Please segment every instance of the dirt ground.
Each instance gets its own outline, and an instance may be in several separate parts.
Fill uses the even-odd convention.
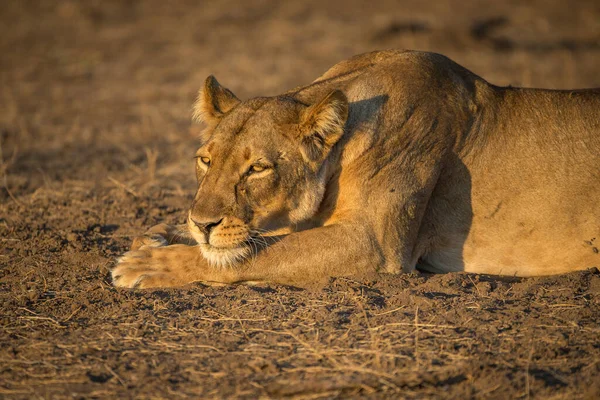
[[[158,222],[182,223],[195,189],[192,160],[198,127],[189,126],[191,103],[204,78],[211,73],[241,97],[271,95],[313,80],[334,63],[357,53],[384,48],[409,48],[442,52],[495,84],[563,88],[600,87],[600,1],[401,1],[367,2],[351,0],[279,2],[273,1],[13,1],[2,2],[0,21],[0,398],[455,398],[487,398],[600,399],[600,273],[595,269],[563,276],[531,279],[499,279],[468,274],[383,276],[376,281],[333,280],[320,292],[280,286],[211,288],[196,284],[180,290],[129,291],[112,288],[109,273],[117,256],[127,250],[133,236]]]

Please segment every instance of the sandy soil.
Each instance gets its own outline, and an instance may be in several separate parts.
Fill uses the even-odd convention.
[[[440,1],[366,2],[351,0],[291,2],[101,1],[13,1],[4,1],[0,13],[0,389],[1,398],[359,398],[526,398],[595,399],[600,397],[600,274],[597,269],[557,277],[503,280],[467,274],[384,276],[375,281],[332,280],[324,290],[312,292],[282,286],[209,288],[196,284],[181,290],[128,291],[112,289],[108,272],[136,235],[158,222],[181,223],[194,191],[193,162],[196,127],[189,127],[190,108],[196,91],[210,72],[241,97],[273,94],[312,80],[334,63],[361,52],[385,48],[410,48],[442,52],[496,84],[566,88],[600,86],[600,3],[596,1]]]

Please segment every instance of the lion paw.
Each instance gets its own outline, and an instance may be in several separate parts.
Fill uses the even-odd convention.
[[[143,247],[161,247],[166,246],[169,244],[166,238],[159,234],[153,234],[151,235],[144,235],[139,237],[135,237],[131,246],[131,250],[137,250]]]
[[[196,243],[190,235],[186,225],[178,225],[158,224],[150,229],[141,236],[134,238],[131,248],[131,250],[137,250],[143,247],[161,247],[176,244],[180,244],[195,245]]]
[[[111,273],[113,280],[113,284],[118,287],[135,288],[166,287],[177,286],[178,282],[168,265],[156,259],[153,255],[152,248],[158,246],[149,247],[146,246],[126,253],[119,259],[118,263]]]
[[[114,285],[118,287],[135,288],[146,288],[182,286],[193,281],[202,280],[206,274],[207,268],[198,248],[181,244],[158,247],[143,246],[136,250],[129,251],[122,256],[111,273]]]

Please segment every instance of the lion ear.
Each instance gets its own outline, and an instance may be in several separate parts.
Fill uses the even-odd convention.
[[[196,101],[193,108],[193,119],[198,122],[202,121],[211,124],[217,122],[229,111],[241,102],[230,90],[220,85],[214,76],[210,75],[206,80],[204,85],[200,90]]]
[[[306,109],[302,115],[300,125],[302,148],[303,153],[309,161],[316,162],[320,162],[324,160],[333,146],[340,139],[344,132],[344,128],[348,115],[348,102],[347,98],[343,92],[339,90],[334,90],[325,96],[322,100]]]

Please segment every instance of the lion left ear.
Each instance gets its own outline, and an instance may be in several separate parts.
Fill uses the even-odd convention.
[[[300,124],[302,148],[303,153],[308,160],[314,162],[320,162],[324,160],[333,146],[335,145],[344,133],[344,128],[348,115],[348,102],[347,98],[343,92],[339,90],[334,90],[327,95],[319,102],[307,108],[302,115]]]
[[[241,102],[230,90],[220,85],[214,76],[210,75],[206,80],[204,86],[200,90],[196,101],[193,108],[193,119],[198,122],[202,121],[211,124],[218,122],[225,114]]]

